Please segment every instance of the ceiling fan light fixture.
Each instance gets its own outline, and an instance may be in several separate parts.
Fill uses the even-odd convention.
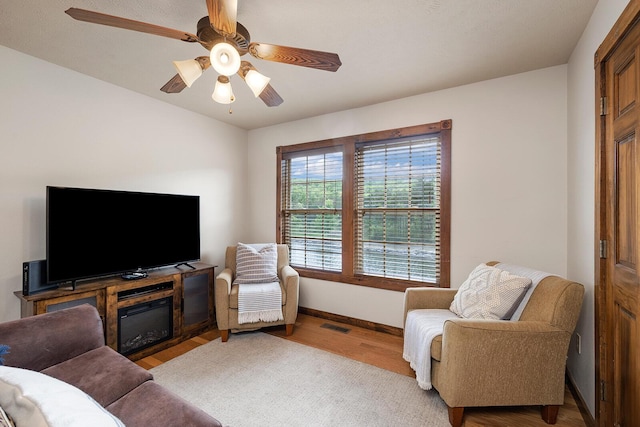
[[[235,101],[235,97],[233,94],[230,82],[228,77],[224,76],[218,76],[212,96],[212,99],[217,102],[223,104],[229,104]]]
[[[191,87],[194,81],[198,79],[203,73],[202,67],[198,61],[194,59],[179,61],[172,61],[175,67],[182,80],[183,80],[187,87]]]
[[[211,63],[214,69],[220,74],[226,76],[230,76],[234,74],[239,70],[241,61],[239,53],[231,44],[224,42],[219,42],[211,50],[210,57]]]
[[[264,90],[269,83],[271,79],[265,76],[254,69],[250,69],[245,76],[245,81],[254,94],[255,97],[258,97]]]

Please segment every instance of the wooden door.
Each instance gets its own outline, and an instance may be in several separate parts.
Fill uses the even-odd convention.
[[[596,308],[597,354],[598,420],[598,426],[631,427],[640,426],[640,194],[640,26],[637,22],[640,1],[632,1],[596,55],[596,71],[598,115],[597,125],[598,151],[596,207],[596,228],[598,244]]]

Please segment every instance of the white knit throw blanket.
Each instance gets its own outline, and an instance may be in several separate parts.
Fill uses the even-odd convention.
[[[280,284],[277,282],[272,283],[260,284],[239,284],[238,293],[238,324],[262,322],[271,322],[283,320],[282,305],[282,296]]]
[[[430,349],[432,341],[437,336],[442,334],[445,321],[454,318],[459,318],[456,314],[447,309],[421,309],[410,311],[407,315],[404,332],[404,339],[403,358],[410,363],[411,368],[415,371],[417,380],[419,387],[425,390],[429,390],[432,388],[431,379],[431,356]]]

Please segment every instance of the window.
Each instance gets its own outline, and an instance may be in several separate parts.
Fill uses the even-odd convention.
[[[303,276],[396,290],[403,290],[418,283],[449,287],[450,157],[451,120],[436,123],[277,148],[279,167],[278,171],[277,234],[279,242],[289,244],[290,262]]]
[[[290,247],[290,264],[295,266],[336,272],[342,272],[342,204],[343,152],[321,152],[299,153],[281,162],[282,166],[281,174],[286,184],[283,188],[283,200],[287,206],[283,239]]]
[[[357,147],[355,164],[356,184],[356,273],[377,276],[436,283],[438,279],[439,255],[438,246],[440,230],[440,178],[439,169],[440,151],[439,134],[405,138]]]

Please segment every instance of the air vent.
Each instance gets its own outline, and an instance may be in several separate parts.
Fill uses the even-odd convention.
[[[321,328],[329,329],[332,330],[345,334],[350,332],[350,329],[331,324],[325,323],[321,325]]]

